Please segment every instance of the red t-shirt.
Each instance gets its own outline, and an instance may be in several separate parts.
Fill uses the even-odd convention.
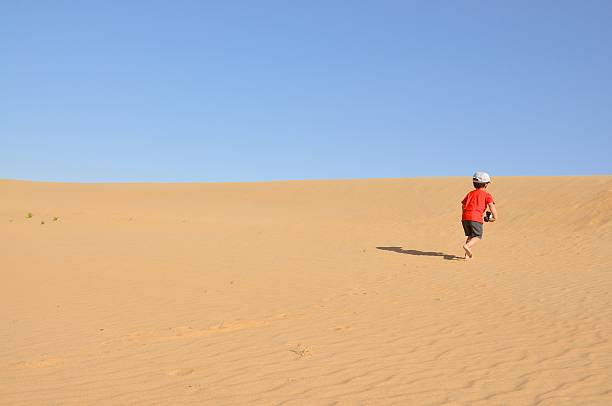
[[[483,223],[483,214],[486,208],[489,203],[494,203],[492,195],[487,192],[482,188],[476,189],[468,193],[462,201],[463,209],[462,220],[468,220]]]

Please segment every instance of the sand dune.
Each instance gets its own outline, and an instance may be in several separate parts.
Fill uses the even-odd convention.
[[[460,201],[471,185],[465,178],[206,184],[73,184],[0,181],[0,243],[2,279],[0,286],[0,405],[125,405],[184,404],[227,405],[253,404],[304,405],[358,404],[405,405],[612,405],[612,176],[496,178],[490,189],[497,202],[501,221],[485,227],[485,238],[475,249],[474,261],[456,260],[461,251]]]

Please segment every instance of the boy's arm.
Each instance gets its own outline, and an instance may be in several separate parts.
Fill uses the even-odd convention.
[[[491,220],[489,221],[493,221],[497,220],[498,217],[496,208],[495,203],[492,202],[488,204],[489,209],[491,212],[493,216]]]

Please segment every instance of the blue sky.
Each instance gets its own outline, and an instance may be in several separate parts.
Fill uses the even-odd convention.
[[[0,178],[65,181],[244,181],[295,179],[441,176],[468,176],[478,168],[496,175],[566,175],[612,174],[612,2],[608,1],[279,1],[59,1],[0,1]]]

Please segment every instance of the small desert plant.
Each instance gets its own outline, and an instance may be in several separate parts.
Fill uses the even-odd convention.
[[[53,217],[53,221],[58,221],[59,219],[59,217]]]
[[[43,221],[41,221],[40,224],[43,225],[46,223]]]
[[[295,348],[289,349],[289,351],[294,353],[300,358],[304,357],[304,356],[309,354],[309,350],[305,347],[304,348],[301,344],[297,344],[297,345]]]
[[[28,212],[26,216],[26,218],[30,219],[31,217],[32,219],[33,215],[31,212]]]

